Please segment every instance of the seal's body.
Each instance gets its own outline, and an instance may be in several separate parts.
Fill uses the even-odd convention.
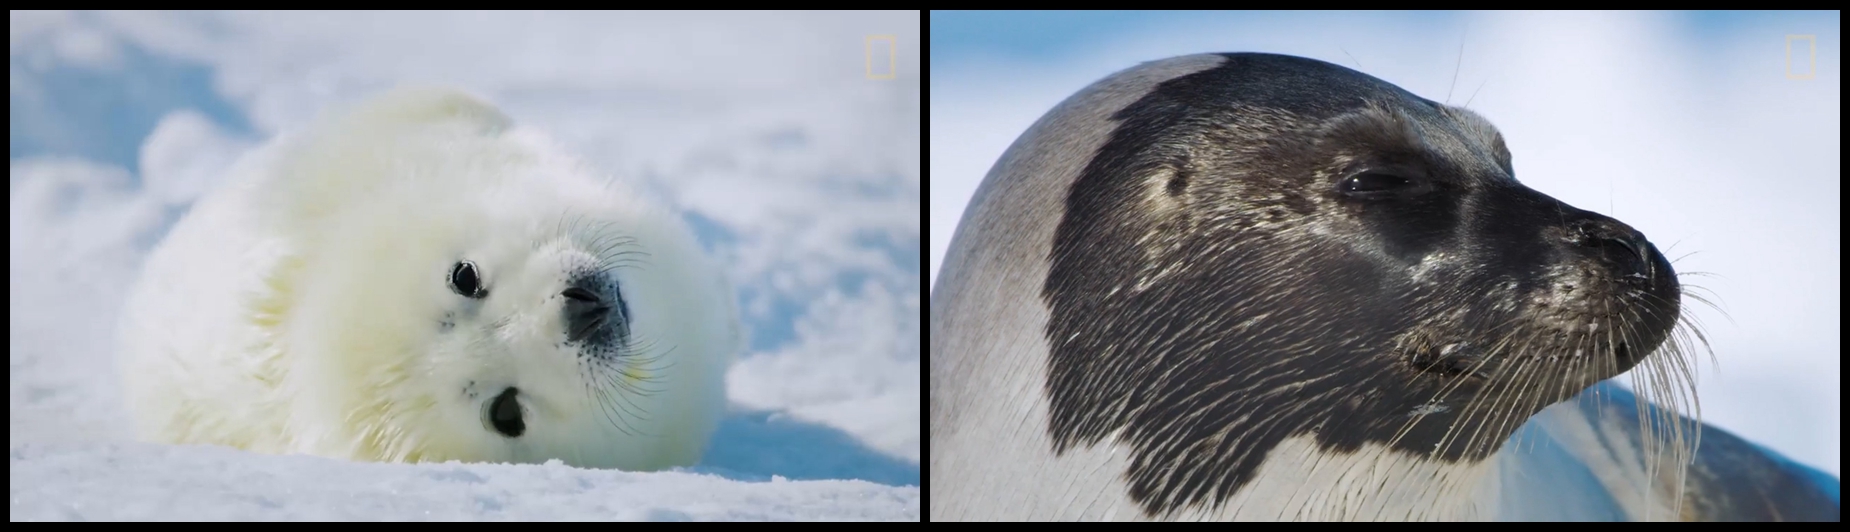
[[[442,90],[400,90],[323,120],[302,135],[282,137],[237,163],[225,185],[198,202],[149,257],[121,322],[121,365],[141,438],[157,442],[218,444],[271,453],[304,453],[363,460],[537,462],[555,458],[579,466],[655,469],[697,462],[724,406],[724,371],[739,342],[730,291],[677,218],[616,183],[597,181],[537,134],[515,128],[500,112],[469,96]]]
[[[1062,102],[1020,137],[994,166],[963,215],[933,291],[931,315],[931,515],[937,519],[1351,519],[1355,520],[1835,518],[1836,500],[1780,468],[1759,468],[1760,484],[1684,476],[1697,425],[1671,410],[1637,408],[1631,392],[1600,382],[1638,366],[1647,396],[1677,406],[1689,397],[1685,375],[1691,339],[1676,333],[1683,289],[1669,263],[1642,233],[1612,218],[1575,208],[1517,183],[1501,134],[1475,113],[1420,98],[1379,79],[1321,61],[1267,54],[1214,54],[1154,61],[1110,76]],[[1730,490],[1752,490],[1761,505],[1699,505]],[[1707,463],[1746,462],[1702,455],[1690,472]]]

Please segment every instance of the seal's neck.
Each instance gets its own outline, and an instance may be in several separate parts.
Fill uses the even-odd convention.
[[[1185,510],[1170,518],[1187,520],[1480,520],[1493,518],[1499,487],[1495,481],[1496,459],[1474,462],[1451,462],[1411,454],[1376,444],[1368,444],[1349,452],[1322,449],[1309,436],[1291,437],[1270,451],[1252,480],[1217,508]]]

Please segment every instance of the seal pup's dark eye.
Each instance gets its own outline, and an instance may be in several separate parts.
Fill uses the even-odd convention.
[[[457,263],[452,269],[449,275],[449,284],[453,291],[464,296],[477,299],[485,297],[488,293],[482,288],[476,266],[472,262],[464,261]]]
[[[1342,180],[1339,184],[1339,190],[1345,194],[1369,196],[1407,190],[1413,188],[1414,182],[1407,178],[1397,175],[1379,172],[1370,171],[1356,174]]]

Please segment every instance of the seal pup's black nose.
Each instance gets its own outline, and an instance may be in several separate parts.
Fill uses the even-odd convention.
[[[627,339],[628,327],[628,312],[616,284],[604,275],[600,274],[574,276],[560,295],[565,298],[564,317],[568,341],[608,345],[620,343]]]

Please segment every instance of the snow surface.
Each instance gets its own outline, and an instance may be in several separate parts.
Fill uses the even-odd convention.
[[[140,443],[93,443],[62,445],[27,444],[10,449],[12,520],[649,520],[779,520],[798,519],[917,520],[919,503],[917,487],[897,488],[856,480],[793,481],[778,477],[754,484],[714,475],[678,472],[650,473],[576,469],[554,461],[538,465],[480,464],[399,464],[350,462],[304,455],[261,457],[224,447],[170,446]]]
[[[10,12],[9,377],[11,516],[13,520],[458,520],[919,519],[919,13],[122,13]],[[676,205],[736,285],[750,345],[727,377],[732,408],[702,465],[673,472],[633,473],[542,465],[348,463],[316,457],[259,455],[225,448],[160,446],[132,442],[111,357],[118,309],[142,257],[242,151],[310,120],[329,104],[350,102],[403,83],[448,84],[485,96],[519,121],[547,132],[598,169],[633,182]],[[897,37],[896,81],[867,79],[868,35]]]

